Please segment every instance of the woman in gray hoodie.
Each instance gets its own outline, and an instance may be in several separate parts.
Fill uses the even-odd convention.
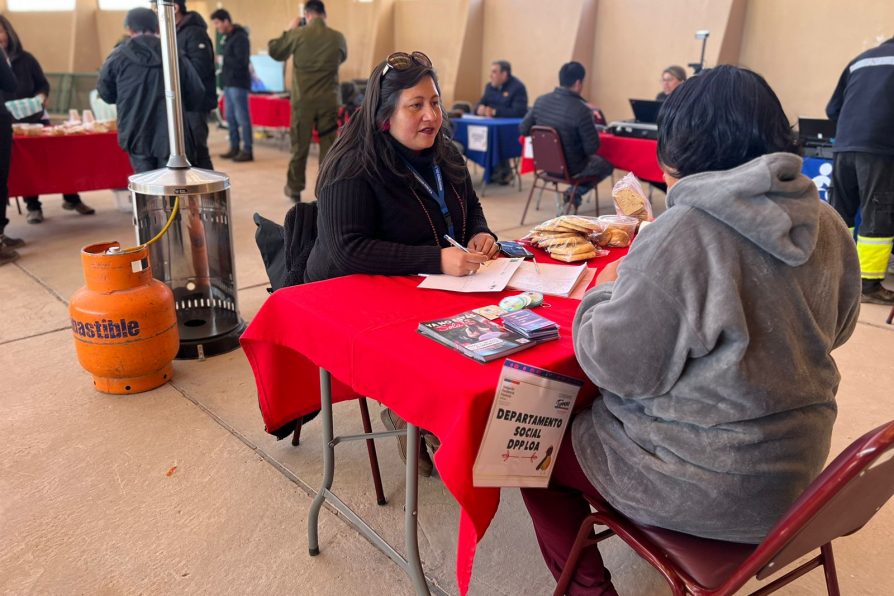
[[[578,528],[590,510],[582,495],[600,498],[638,522],[717,540],[757,544],[821,470],[829,452],[839,374],[830,352],[845,342],[854,330],[860,303],[860,273],[854,243],[840,217],[818,197],[814,183],[800,173],[801,164],[781,103],[761,76],[733,66],[720,66],[688,80],[667,99],[659,115],[658,157],[666,173],[668,210],[642,232],[621,265],[604,269],[579,308],[573,327],[575,352],[584,371],[601,390],[602,398],[577,416],[560,452],[549,489],[522,489],[546,563],[556,577],[561,573]],[[595,546],[584,555],[567,594],[612,594],[616,593]]]

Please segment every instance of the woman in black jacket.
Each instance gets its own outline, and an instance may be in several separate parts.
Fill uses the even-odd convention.
[[[6,217],[8,190],[7,186],[11,155],[12,131],[11,127],[12,118],[5,106],[0,102],[0,265],[15,261],[19,256],[14,248],[24,245],[23,240],[6,236],[4,230],[9,221]],[[4,93],[14,91],[16,82],[11,66],[4,51],[0,49],[0,92]]]
[[[20,39],[8,19],[0,14],[0,46],[8,55],[17,84],[13,90],[9,91],[4,90],[2,94],[4,102],[12,100],[39,97],[45,106],[49,94],[50,86],[39,63],[33,55],[23,49]],[[67,210],[73,210],[83,215],[93,215],[95,210],[84,204],[77,193],[63,194],[64,201],[63,208]],[[41,223],[44,219],[40,199],[36,196],[24,197],[27,207],[27,222],[34,224]],[[35,113],[19,119],[13,118],[13,122],[51,124],[43,108]]]
[[[408,275],[421,273],[470,275],[499,252],[495,236],[489,229],[465,163],[445,133],[444,116],[436,74],[429,59],[419,51],[408,54],[397,52],[373,69],[361,108],[355,112],[324,161],[316,186],[318,201],[318,235],[307,264],[305,281],[317,281],[350,274]],[[403,428],[406,423],[386,408],[382,413],[383,422],[388,429]],[[429,475],[433,466],[423,447],[420,457],[420,474]],[[446,240],[447,235],[469,250],[455,247]],[[405,456],[405,438],[401,436],[401,456]]]

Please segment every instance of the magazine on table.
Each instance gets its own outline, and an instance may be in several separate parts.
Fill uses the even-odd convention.
[[[531,346],[536,345],[536,341],[509,330],[503,326],[474,312],[468,311],[446,318],[422,322],[418,326],[417,331],[469,357],[482,362],[488,362],[514,353]]]
[[[473,468],[473,485],[479,487],[544,487],[548,485],[569,420],[574,403],[583,384],[581,380],[507,359],[504,364],[487,424]]]

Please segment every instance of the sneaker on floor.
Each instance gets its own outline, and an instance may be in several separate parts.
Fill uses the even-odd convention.
[[[875,289],[868,291],[864,291],[861,296],[861,302],[863,303],[878,304],[890,306],[894,306],[894,291],[889,290],[879,285]]]
[[[25,245],[25,241],[23,239],[10,237],[2,234],[0,234],[0,247],[10,248],[11,249],[21,247]]]
[[[44,220],[42,209],[36,210],[27,212],[26,219],[27,223],[32,224],[38,224],[43,222]]]
[[[15,261],[20,257],[19,253],[12,249],[4,246],[0,246],[0,265],[4,265]]]
[[[82,215],[91,215],[95,214],[95,209],[88,206],[82,202],[75,203],[63,202],[62,207],[66,210],[73,210]]]
[[[240,152],[238,148],[231,148],[225,153],[220,155],[221,158],[230,159],[235,158]]]
[[[380,415],[383,424],[387,430],[401,430],[406,429],[407,423],[388,408],[384,408]],[[420,442],[420,453],[418,463],[418,474],[424,477],[431,477],[434,468],[433,463],[429,456],[424,442]],[[405,434],[397,437],[398,442],[399,454],[403,462],[406,463],[407,438]]]
[[[241,151],[234,157],[231,159],[235,162],[249,162],[253,161],[253,153],[251,152]]]

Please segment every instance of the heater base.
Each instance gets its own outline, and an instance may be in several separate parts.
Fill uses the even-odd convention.
[[[239,320],[238,325],[230,331],[223,334],[207,338],[183,339],[182,334],[176,359],[181,360],[200,360],[232,351],[240,347],[239,339],[246,327],[246,322]]]

